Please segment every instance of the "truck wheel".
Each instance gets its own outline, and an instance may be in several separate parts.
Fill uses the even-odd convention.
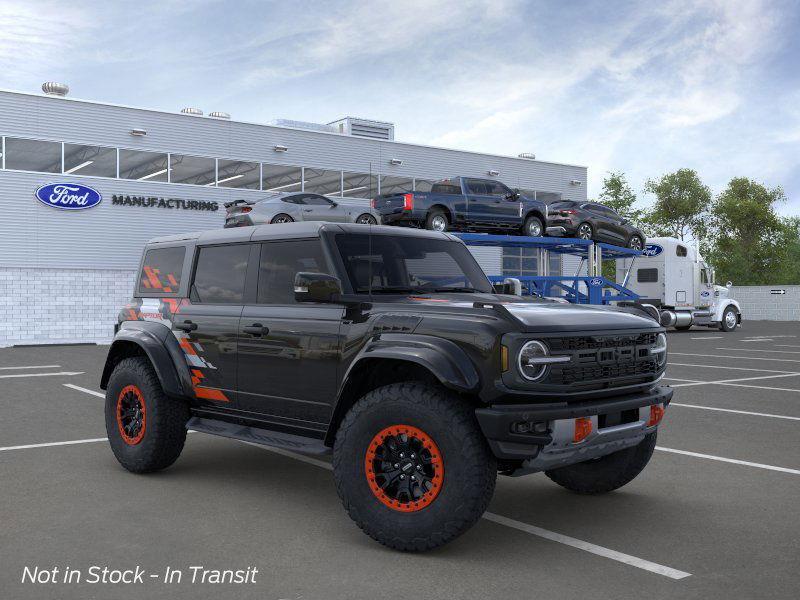
[[[117,364],[111,375],[106,392],[105,411],[106,430],[113,453],[122,466],[131,472],[144,473],[163,469],[173,464],[182,451],[186,437],[186,423],[189,417],[188,405],[165,396],[153,367],[147,359],[142,357],[125,358]]]
[[[656,444],[657,432],[653,432],[645,436],[644,440],[637,445],[593,460],[546,471],[545,473],[552,481],[571,491],[582,494],[599,494],[609,492],[624,486],[635,478],[647,465],[653,453]]]
[[[738,323],[737,314],[734,308],[728,306],[723,313],[722,320],[719,326],[720,330],[726,332],[730,332],[734,331],[737,327]]]
[[[452,394],[434,386],[417,382],[388,385],[369,392],[354,405],[344,419],[337,433],[333,454],[333,470],[337,491],[349,515],[364,532],[382,544],[398,550],[422,551],[443,545],[469,529],[483,514],[493,494],[497,471],[496,462],[469,407]]]
[[[533,237],[541,237],[544,233],[544,227],[541,219],[535,216],[529,216],[525,221],[522,230],[522,235]]]
[[[440,209],[433,209],[428,212],[425,224],[425,229],[429,230],[442,232],[446,231],[449,225],[449,221],[447,215]]]

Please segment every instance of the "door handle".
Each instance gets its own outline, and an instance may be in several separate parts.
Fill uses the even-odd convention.
[[[303,209],[303,212],[311,212],[314,210],[312,209]]]
[[[242,328],[242,332],[258,336],[265,335],[269,333],[269,328],[263,326],[259,323],[255,323],[250,326],[246,326]]]
[[[189,332],[198,329],[198,325],[190,320],[186,320],[181,323],[174,324],[174,328]]]

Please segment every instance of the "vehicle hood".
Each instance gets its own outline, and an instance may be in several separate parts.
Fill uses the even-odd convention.
[[[483,310],[495,310],[499,313],[507,312],[509,316],[519,323],[521,331],[551,332],[560,331],[589,331],[639,329],[660,329],[660,325],[652,319],[630,309],[607,306],[592,306],[568,304],[538,299],[522,300],[518,297],[504,295],[447,293],[403,297],[402,302],[418,302],[421,308],[426,305],[440,307],[472,309],[483,306]]]

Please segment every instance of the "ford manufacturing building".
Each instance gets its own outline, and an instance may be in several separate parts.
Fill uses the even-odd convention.
[[[542,198],[586,199],[586,168],[535,160],[437,148],[394,141],[394,126],[387,123],[349,117],[326,125],[285,121],[265,125],[231,120],[225,112],[205,115],[193,108],[174,113],[65,98],[66,86],[45,84],[45,95],[0,91],[0,129],[2,157],[0,176],[0,237],[3,251],[0,266],[0,346],[46,343],[109,342],[118,311],[129,299],[144,242],[152,237],[224,226],[224,203],[240,198],[257,199],[269,191],[308,191],[344,198],[343,202],[368,203],[370,198],[389,191],[429,190],[432,181],[451,176],[493,177]],[[522,256],[519,249],[471,248],[488,274],[537,274],[541,270],[536,256]],[[99,192],[86,210],[60,210],[37,200],[36,191],[46,185],[50,194],[69,193],[61,185],[82,184]],[[552,274],[561,271],[556,257],[547,267]]]

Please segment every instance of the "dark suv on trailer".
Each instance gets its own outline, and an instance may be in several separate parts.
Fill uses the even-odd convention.
[[[554,482],[579,493],[605,493],[628,483],[645,467],[653,451],[658,427],[673,391],[658,384],[667,363],[665,330],[638,309],[576,306],[496,293],[465,244],[450,234],[379,226],[320,223],[294,223],[218,230],[155,239],[146,245],[133,302],[122,310],[100,383],[106,391],[105,418],[111,449],[125,469],[139,473],[163,469],[179,458],[188,429],[305,453],[332,453],[336,488],[350,517],[371,537],[398,550],[422,550],[442,545],[470,527],[482,515],[492,496],[497,473],[518,475],[543,471]]]
[[[643,250],[646,240],[645,234],[627,219],[608,207],[598,203],[563,200],[558,200],[548,204],[548,227],[563,227],[566,236],[593,240],[631,248],[637,250]]]

